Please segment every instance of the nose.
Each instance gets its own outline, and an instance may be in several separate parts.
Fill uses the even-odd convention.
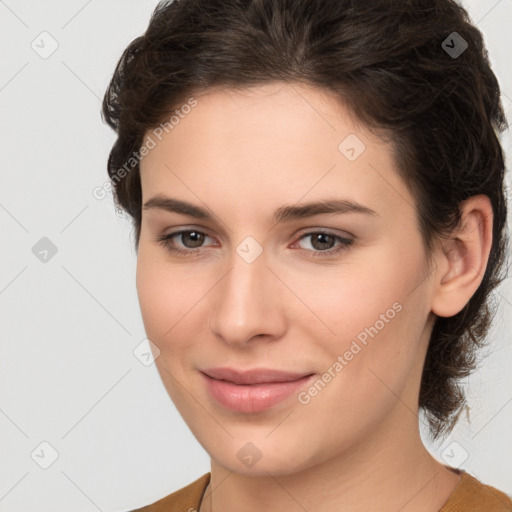
[[[234,252],[230,262],[231,268],[215,288],[211,298],[213,304],[209,324],[211,333],[221,339],[226,343],[233,346],[244,347],[252,340],[265,338],[269,340],[277,339],[283,336],[286,328],[285,301],[286,287],[276,275],[263,252],[256,260],[249,262],[240,257],[238,253]]]

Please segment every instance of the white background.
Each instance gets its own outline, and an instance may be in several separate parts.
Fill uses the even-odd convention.
[[[0,150],[1,160],[0,215],[2,264],[0,270],[1,346],[0,373],[0,512],[126,511],[154,501],[187,484],[209,471],[209,458],[191,434],[166,394],[154,365],[145,367],[132,353],[145,337],[135,286],[136,255],[129,218],[116,214],[110,194],[100,201],[92,195],[93,188],[107,184],[106,161],[115,137],[100,117],[101,100],[123,48],[145,31],[156,0],[92,0],[52,1],[0,0]],[[500,307],[486,364],[468,381],[471,424],[464,417],[450,437],[436,445],[427,444],[437,458],[461,467],[483,481],[512,494],[512,343],[512,292],[509,278],[496,293]],[[486,39],[492,64],[503,88],[503,104],[512,125],[512,0],[470,0],[465,4]],[[44,60],[30,45],[45,30],[59,43],[56,51]],[[48,237],[58,250],[45,264],[31,250],[42,237]],[[46,440],[59,456],[47,470],[39,465],[51,462],[52,448],[39,444]],[[511,143],[510,130],[503,139],[510,165]]]

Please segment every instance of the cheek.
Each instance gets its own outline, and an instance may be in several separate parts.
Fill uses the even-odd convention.
[[[136,285],[139,303],[146,332],[150,339],[159,339],[164,331],[164,324],[167,323],[164,319],[168,319],[170,301],[167,296],[168,292],[168,288],[162,285],[162,279],[158,277],[160,273],[157,265],[151,265],[150,259],[140,245],[137,262],[136,277]]]
[[[333,344],[357,338],[362,342],[374,332],[384,333],[400,314],[397,310],[401,309],[402,304],[407,294],[408,284],[413,278],[409,269],[394,270],[381,259],[379,264],[341,266],[338,270],[317,275],[312,286],[304,283],[296,288],[306,303],[322,322],[315,322],[327,335],[327,339],[332,339]]]
[[[159,348],[160,353],[155,362],[163,383],[172,401],[178,406],[185,407],[186,403],[186,393],[183,397],[183,387],[179,384],[186,380],[185,372],[188,368],[187,359],[195,340],[200,339],[193,330],[198,324],[193,307],[198,301],[196,288],[178,272],[166,263],[159,262],[159,256],[140,246],[137,262],[136,275],[136,286],[141,313],[147,337]]]
[[[324,354],[323,362],[327,369],[337,361],[338,356],[342,356],[343,371],[351,381],[363,380],[368,385],[369,369],[374,369],[376,373],[393,382],[395,378],[403,379],[412,368],[419,351],[424,325],[428,310],[422,286],[417,287],[423,278],[421,252],[410,256],[415,259],[404,265],[389,247],[373,253],[371,260],[344,267],[320,280],[315,280],[314,291],[309,296],[311,308],[323,321],[323,326],[315,322],[322,330],[316,333],[312,328],[310,337],[321,341]],[[321,337],[320,332],[327,333]]]
[[[190,295],[183,292],[183,287],[180,280],[176,280],[175,275],[148,250],[141,246],[138,253],[136,276],[136,287],[142,316],[146,331],[150,339],[154,338],[155,342],[160,346],[170,333],[175,325],[186,313],[185,298]]]
[[[199,277],[198,273],[186,274],[183,269],[172,265],[167,261],[163,261],[160,255],[141,247],[138,256],[136,274],[136,285],[140,308],[146,332],[149,338],[156,343],[163,352],[171,350],[177,351],[193,345],[195,340],[199,340],[198,329],[204,329],[204,322],[198,320],[198,315],[202,314],[203,308],[206,303],[203,299],[212,285],[205,276]]]

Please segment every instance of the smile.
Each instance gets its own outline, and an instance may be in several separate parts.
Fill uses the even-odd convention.
[[[315,374],[301,374],[271,370],[254,370],[243,372],[225,368],[205,370],[201,372],[207,391],[213,399],[225,408],[235,411],[247,413],[252,413],[264,411],[284,401],[314,378]]]

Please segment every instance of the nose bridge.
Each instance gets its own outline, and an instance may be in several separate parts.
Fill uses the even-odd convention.
[[[227,342],[234,344],[243,344],[255,336],[262,334],[277,335],[279,307],[276,300],[278,293],[278,280],[267,267],[268,259],[259,243],[247,236],[235,249],[230,260],[230,270],[219,287],[216,295],[210,323],[210,330],[220,336]]]

